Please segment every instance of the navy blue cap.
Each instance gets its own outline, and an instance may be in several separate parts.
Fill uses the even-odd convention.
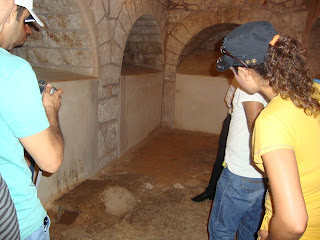
[[[222,43],[222,47],[230,53],[234,58],[225,54],[217,60],[216,67],[219,72],[227,71],[231,66],[244,66],[239,60],[243,61],[247,66],[258,64],[264,62],[264,59],[268,51],[269,43],[277,33],[277,32],[270,22],[264,21],[258,21],[256,22],[250,22],[242,25],[236,28],[232,31],[224,38]]]

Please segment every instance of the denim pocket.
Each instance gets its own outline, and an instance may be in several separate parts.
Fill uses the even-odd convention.
[[[243,191],[251,193],[254,192],[261,190],[259,191],[265,191],[266,188],[265,187],[264,179],[258,179],[242,178],[240,187]]]

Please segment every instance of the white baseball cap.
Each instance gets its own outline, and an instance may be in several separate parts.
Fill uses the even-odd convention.
[[[35,13],[33,10],[33,0],[15,0],[15,4],[26,8],[30,13],[37,23],[42,27],[44,27],[44,25],[42,21],[40,19]]]

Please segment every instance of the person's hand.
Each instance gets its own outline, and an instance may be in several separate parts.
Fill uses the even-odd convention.
[[[268,240],[268,236],[269,232],[264,230],[260,230],[259,232],[258,230],[258,240]]]
[[[49,114],[56,113],[58,112],[61,106],[61,96],[63,92],[63,90],[61,89],[57,89],[57,91],[52,94],[50,94],[51,88],[52,88],[51,84],[47,84],[43,95],[42,102],[43,100],[43,105],[46,111],[47,115]]]

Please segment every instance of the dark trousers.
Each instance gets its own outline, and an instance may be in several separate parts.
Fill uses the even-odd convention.
[[[217,155],[216,160],[214,164],[210,179],[209,184],[205,191],[210,194],[214,194],[216,190],[217,183],[222,172],[223,168],[222,164],[224,160],[225,154],[226,143],[229,129],[229,125],[231,120],[231,114],[228,113],[227,117],[224,119],[219,139],[219,143]]]

